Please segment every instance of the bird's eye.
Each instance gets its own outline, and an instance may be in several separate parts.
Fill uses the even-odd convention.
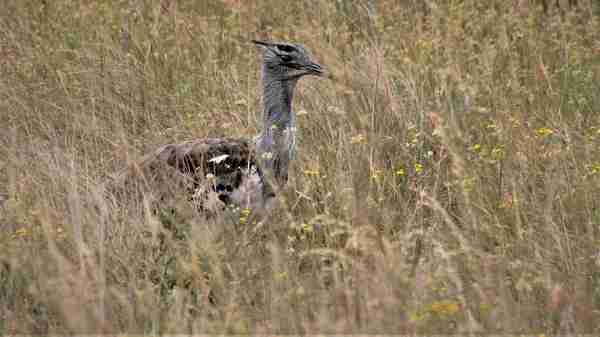
[[[295,48],[291,46],[287,45],[279,44],[281,45],[277,45],[277,47],[280,51],[288,53],[295,51]]]
[[[281,54],[283,55],[279,55],[279,56],[283,62],[290,62],[292,61],[292,57],[289,55]]]

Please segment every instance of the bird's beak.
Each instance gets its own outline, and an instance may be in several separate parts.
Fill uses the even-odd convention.
[[[265,42],[256,40],[252,40],[250,41],[257,45],[265,47],[270,47],[271,45],[272,44]]]
[[[325,76],[325,72],[326,73],[322,66],[314,62],[312,62],[308,64],[303,67],[311,74],[318,76]]]

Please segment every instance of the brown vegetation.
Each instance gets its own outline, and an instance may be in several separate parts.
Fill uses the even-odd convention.
[[[462,333],[471,331],[505,333],[600,333],[600,250],[600,9],[594,1],[577,0],[570,9],[558,11],[538,1],[273,1],[56,1],[5,0],[0,11],[0,280],[0,333],[350,333]],[[298,158],[291,167],[289,182],[270,217],[258,224],[248,213],[218,221],[200,220],[183,196],[174,195],[159,208],[152,207],[149,195],[118,199],[104,184],[116,173],[163,144],[209,136],[253,137],[260,123],[258,51],[249,41],[253,38],[296,41],[305,44],[333,74],[333,80],[303,80],[295,104],[299,125]]]

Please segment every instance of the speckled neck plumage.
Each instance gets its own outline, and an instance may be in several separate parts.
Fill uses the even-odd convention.
[[[294,91],[299,77],[290,78],[285,76],[284,69],[270,68],[264,63],[262,70],[263,102],[264,106],[263,119],[263,129],[257,140],[257,151],[263,160],[263,165],[266,170],[270,170],[279,185],[283,185],[287,180],[287,174],[290,159],[293,157],[295,149],[295,118],[292,108],[292,103]]]

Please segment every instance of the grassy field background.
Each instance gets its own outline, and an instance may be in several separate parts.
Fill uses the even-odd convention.
[[[543,10],[542,1],[292,1],[66,1],[3,0],[0,17],[0,334],[143,333],[416,333],[600,333],[600,6],[594,1],[581,0],[570,8],[565,0]],[[333,74],[331,79],[303,78],[295,102],[299,127],[298,158],[292,165],[290,179],[270,219],[257,223],[247,216],[208,224],[190,211],[185,201],[177,202],[178,212],[130,211],[148,204],[147,199],[118,201],[103,187],[110,177],[160,145],[205,136],[253,137],[260,129],[259,52],[250,39],[299,41]]]

